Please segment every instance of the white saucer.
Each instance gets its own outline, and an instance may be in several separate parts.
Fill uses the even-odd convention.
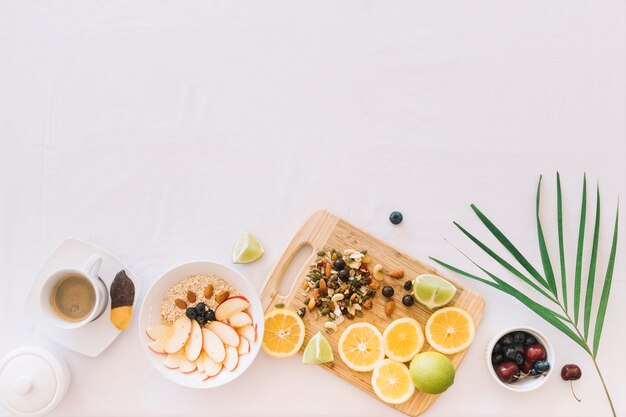
[[[106,286],[108,294],[110,285],[116,274],[123,269],[135,285],[135,298],[133,306],[133,319],[137,316],[140,309],[137,300],[140,290],[139,281],[135,275],[115,257],[107,252],[86,242],[75,239],[67,239],[58,246],[41,267],[28,296],[26,303],[26,311],[31,312],[36,324],[44,334],[69,349],[90,357],[98,356],[114,341],[121,331],[116,328],[109,319],[110,313],[110,299],[103,314],[96,320],[78,329],[61,329],[51,324],[43,315],[43,311],[38,301],[39,288],[44,277],[58,269],[66,267],[81,267],[83,263],[91,254],[95,253],[102,256],[102,264],[100,269],[99,276]]]

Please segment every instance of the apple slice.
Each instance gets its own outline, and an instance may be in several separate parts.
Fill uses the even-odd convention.
[[[181,354],[181,360],[179,366],[180,371],[184,373],[189,373],[195,370],[196,369],[196,365],[195,361],[192,361],[188,360],[185,354]]]
[[[165,352],[170,353],[174,353],[179,351],[184,346],[188,339],[190,334],[192,325],[191,320],[187,317],[183,315],[176,320],[173,325],[173,329],[172,334],[167,340],[164,344],[164,348]]]
[[[221,364],[224,360],[226,354],[224,345],[220,337],[215,333],[209,329],[206,328],[202,329],[203,339],[203,349],[213,361],[217,362]],[[205,363],[205,373],[206,371],[206,361]]]
[[[241,327],[252,324],[253,320],[250,314],[246,311],[242,311],[231,316],[227,319],[227,323],[231,326],[236,328]]]
[[[199,356],[196,360],[195,363],[196,363],[196,367],[199,373],[205,372],[204,371],[204,359],[207,354],[203,351],[202,350]]]
[[[250,342],[245,337],[241,337],[241,340],[239,345],[237,349],[239,355],[243,355],[246,354],[250,352]]]
[[[159,339],[163,339],[167,336],[168,336],[172,328],[169,326],[161,324],[151,327],[146,330],[147,335],[151,340],[155,341]]]
[[[203,363],[204,372],[207,376],[208,377],[212,377],[218,374],[222,368],[222,363],[219,363],[213,360],[210,356],[211,355],[206,355],[204,358],[204,365]]]
[[[249,304],[248,299],[242,296],[234,296],[227,299],[217,306],[215,310],[215,315],[217,320],[222,321],[227,319],[235,314],[243,311],[248,308]]]
[[[217,321],[213,321],[208,324],[208,328],[215,333],[216,333],[225,345],[236,347],[240,344],[240,337],[236,330],[232,327],[222,322]]]
[[[199,356],[202,350],[202,346],[203,340],[202,330],[199,324],[196,320],[192,320],[192,326],[190,334],[184,347],[185,351],[186,357],[189,361],[195,361]]]
[[[236,329],[237,333],[248,340],[251,343],[255,342],[257,337],[257,332],[256,325],[248,325]]]
[[[237,351],[237,348],[230,346],[229,345],[226,349],[226,357],[224,363],[224,367],[230,371],[234,371],[237,366],[239,362],[239,355]]]
[[[164,346],[164,339],[157,339],[147,345],[149,349],[156,353],[165,353]]]
[[[167,368],[173,369],[177,369],[179,368],[181,363],[184,358],[184,354],[182,350],[174,353],[169,353],[163,363]]]

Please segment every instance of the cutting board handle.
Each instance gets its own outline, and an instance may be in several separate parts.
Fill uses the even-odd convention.
[[[320,209],[314,212],[302,225],[298,230],[285,250],[272,271],[266,280],[260,294],[261,303],[265,311],[271,306],[281,301],[273,301],[278,297],[288,299],[293,291],[293,285],[288,294],[279,294],[279,290],[281,283],[285,277],[285,273],[296,255],[304,246],[309,245],[313,248],[313,254],[307,258],[307,262],[303,267],[308,264],[311,260],[316,255],[315,251],[320,249],[323,244],[339,219],[338,217],[325,210]],[[319,227],[323,224],[328,222],[328,225],[333,227]],[[297,281],[295,278],[293,284],[295,285]]]

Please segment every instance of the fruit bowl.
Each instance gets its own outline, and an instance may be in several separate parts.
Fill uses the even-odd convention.
[[[227,384],[243,374],[254,360],[260,348],[264,330],[264,314],[258,294],[246,278],[234,269],[220,263],[208,261],[191,261],[174,267],[161,276],[148,291],[143,302],[139,316],[139,335],[141,343],[150,363],[163,375],[168,379],[180,385],[192,388],[207,389]],[[179,369],[171,369],[164,365],[167,355],[152,351],[148,346],[153,340],[148,334],[148,329],[161,324],[161,303],[165,293],[173,286],[190,275],[217,275],[233,287],[237,292],[248,300],[249,304],[248,310],[253,321],[256,325],[256,339],[250,342],[249,353],[240,356],[235,369],[231,371],[223,369],[215,376],[208,378],[204,377],[198,372],[183,372]]]
[[[524,326],[516,326],[504,330],[495,335],[489,342],[486,347],[485,359],[487,367],[494,380],[501,386],[511,391],[518,392],[526,392],[534,390],[538,388],[546,382],[553,372],[556,361],[554,349],[550,342],[543,333],[535,329]],[[504,336],[513,332],[524,332],[534,337],[538,343],[542,345],[545,349],[545,357],[551,366],[544,374],[532,377],[527,377],[510,383],[502,381],[496,372],[492,363],[492,353],[497,342]]]

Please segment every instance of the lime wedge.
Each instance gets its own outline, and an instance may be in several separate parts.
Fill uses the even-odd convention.
[[[413,283],[413,292],[416,300],[431,310],[435,308],[443,306],[450,302],[456,293],[456,287],[444,279],[438,276],[430,274],[423,274],[416,277]]]
[[[264,248],[257,238],[249,232],[244,232],[236,242],[232,253],[233,263],[240,264],[250,263],[259,259],[264,253]]]
[[[320,364],[333,361],[334,359],[332,349],[327,339],[318,331],[310,340],[305,349],[303,356],[303,363],[310,364]]]

